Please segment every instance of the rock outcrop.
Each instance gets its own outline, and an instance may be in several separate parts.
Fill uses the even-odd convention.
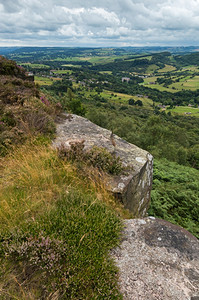
[[[120,288],[125,300],[195,300],[199,299],[199,241],[187,231],[180,227],[163,220],[148,217],[144,219],[136,219],[126,220],[123,235],[123,239],[119,248],[112,250],[112,255],[120,271]]]
[[[123,165],[126,169],[125,173],[117,176],[110,176],[107,182],[107,189],[113,192],[115,196],[121,200],[125,208],[129,209],[135,216],[140,217],[145,216],[147,210],[150,202],[150,195],[152,183],[153,161],[152,155],[134,145],[127,142],[115,135],[111,134],[111,131],[102,128],[94,124],[85,118],[75,115],[65,115],[65,120],[61,122],[57,125],[57,136],[54,142],[54,146],[57,147],[62,144],[66,147],[70,147],[71,143],[72,143],[84,140],[84,149],[86,150],[94,146],[106,148],[111,153],[113,153],[120,158]]]

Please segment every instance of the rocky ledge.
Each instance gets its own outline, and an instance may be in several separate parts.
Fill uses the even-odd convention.
[[[126,220],[123,235],[123,239],[119,248],[112,250],[112,255],[120,272],[120,288],[125,300],[199,300],[199,241],[187,231],[180,227],[163,220],[148,217],[143,219],[136,219]]]
[[[94,124],[85,118],[75,115],[69,115],[65,114],[65,119],[57,124],[57,136],[53,143],[55,147],[59,147],[61,144],[70,149],[72,143],[84,141],[84,149],[86,150],[94,146],[106,148],[110,153],[114,153],[118,157],[120,157],[122,164],[126,169],[125,174],[114,176],[110,176],[107,180],[106,184],[108,189],[113,192],[115,196],[121,200],[125,208],[129,209],[135,216],[140,217],[145,216],[147,210],[150,202],[150,195],[152,183],[153,161],[152,155],[136,146],[125,141],[119,137],[111,133],[111,131],[104,129]]]

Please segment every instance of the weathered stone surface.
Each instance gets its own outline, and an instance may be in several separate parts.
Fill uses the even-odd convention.
[[[120,286],[125,300],[168,300],[195,300],[199,299],[199,241],[187,231],[180,227],[163,220],[148,217],[144,219],[137,219],[125,220],[125,226],[121,246],[113,250],[112,254],[116,263],[120,271]]]
[[[74,115],[66,115],[66,119],[57,125],[57,137],[54,142],[54,146],[58,146],[62,144],[69,148],[72,142],[84,140],[85,150],[94,146],[106,148],[109,152],[113,153],[120,158],[124,167],[127,167],[128,171],[124,174],[119,176],[111,176],[107,182],[107,188],[115,194],[123,203],[125,207],[132,211],[135,216],[144,216],[148,208],[150,201],[150,194],[152,182],[153,157],[148,152],[141,149],[134,145],[127,142],[115,135],[113,136],[114,140],[112,140],[110,131],[102,128],[94,124],[88,120],[82,117]]]

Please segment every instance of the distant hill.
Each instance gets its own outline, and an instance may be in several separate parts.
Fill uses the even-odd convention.
[[[177,65],[184,66],[194,65],[199,66],[199,52],[195,52],[193,53],[187,54],[185,55],[175,56],[175,59],[177,63]]]
[[[22,47],[0,47],[0,55],[5,55],[15,51],[17,49]]]
[[[177,47],[162,47],[159,46],[157,47],[103,47],[96,48],[88,47],[0,47],[0,55],[7,55],[10,59],[10,54],[16,54],[25,53],[29,54],[33,53],[38,55],[47,54],[51,56],[60,52],[63,55],[74,56],[86,54],[93,56],[96,55],[122,55],[131,54],[154,53],[167,51],[174,54],[192,53],[198,50],[199,46],[193,46],[185,47],[181,46]]]

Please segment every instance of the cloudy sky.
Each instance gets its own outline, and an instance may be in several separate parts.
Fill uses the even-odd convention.
[[[199,45],[199,0],[91,0],[0,0],[0,46],[76,46],[165,46],[169,45],[174,46],[178,46]]]

